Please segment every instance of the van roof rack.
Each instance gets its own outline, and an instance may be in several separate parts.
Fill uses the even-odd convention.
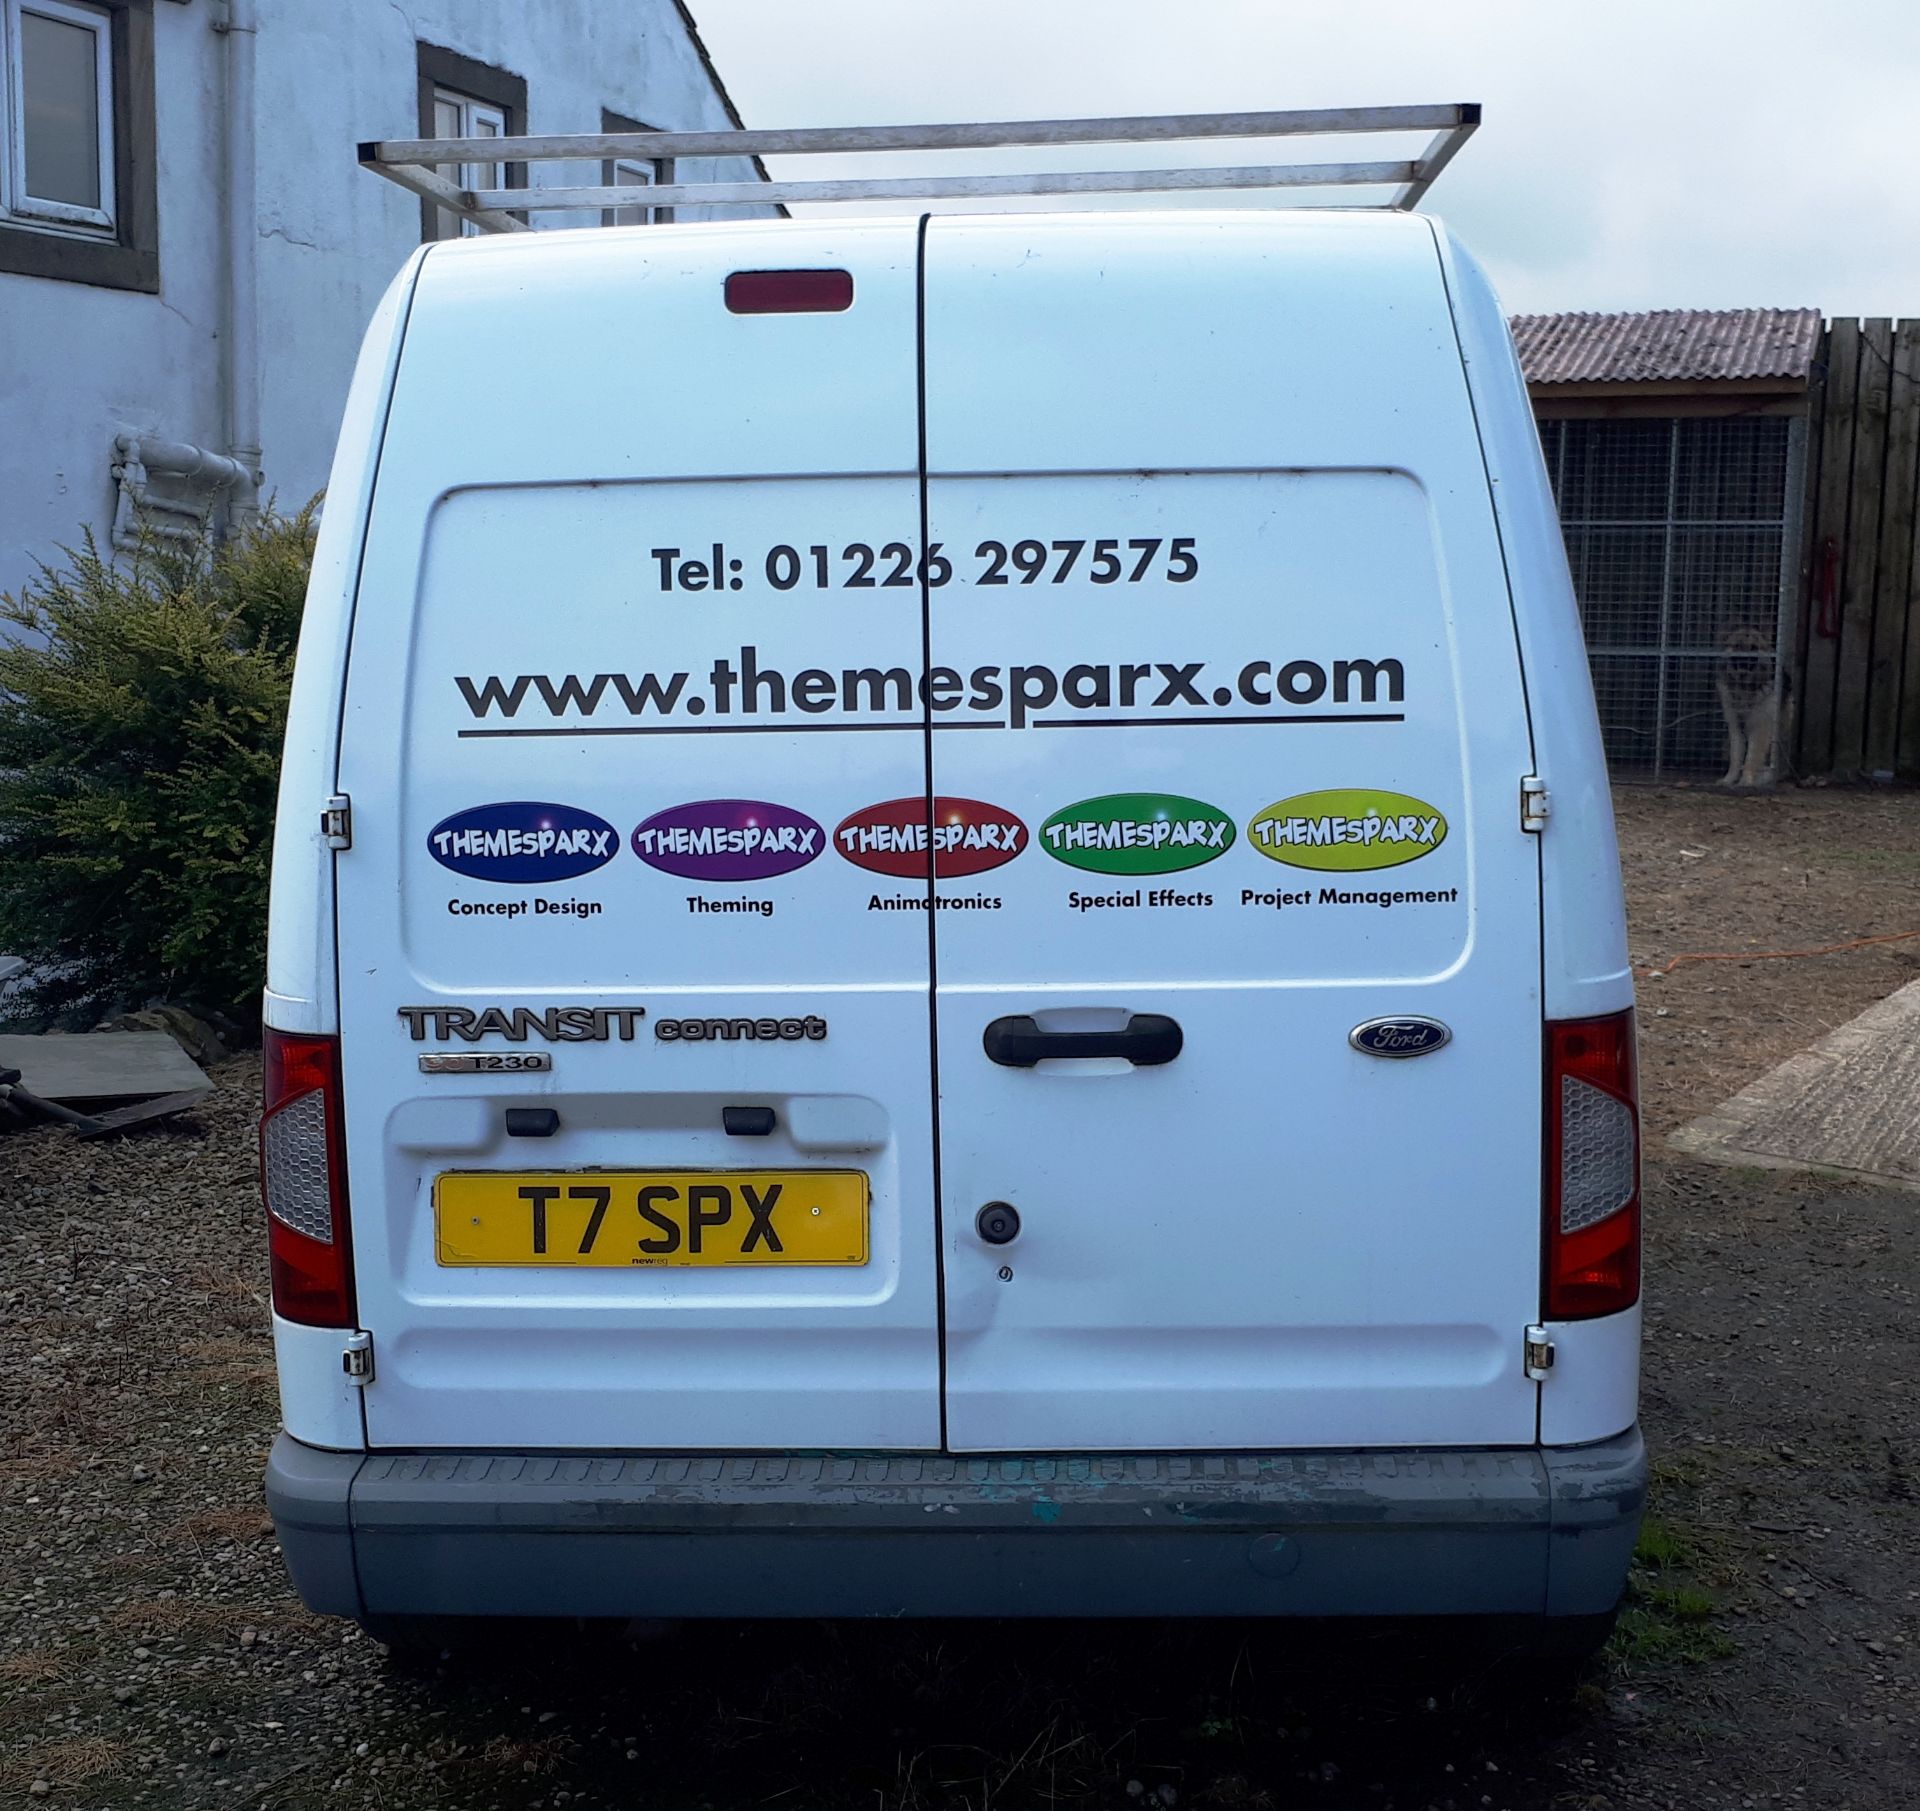
[[[488,231],[527,231],[523,211],[612,209],[639,205],[733,207],[791,203],[897,201],[1335,187],[1391,187],[1383,208],[1413,209],[1481,121],[1479,103],[1440,104],[989,123],[682,132],[653,131],[484,138],[406,139],[361,142],[360,164]],[[884,151],[916,152],[1390,133],[1422,130],[1434,133],[1421,154],[1410,158],[1370,161],[1265,163],[1107,171],[1072,171],[816,180],[665,182],[646,187],[570,186],[471,189],[457,180],[460,165],[627,159],[654,162],[691,158],[789,156]]]

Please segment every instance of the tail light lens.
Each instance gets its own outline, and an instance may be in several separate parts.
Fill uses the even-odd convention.
[[[735,271],[726,278],[723,291],[726,309],[735,314],[838,312],[847,310],[853,303],[854,285],[851,273],[845,269],[814,269]]]
[[[260,1132],[261,1184],[268,1220],[273,1308],[284,1319],[317,1326],[350,1327],[355,1323],[337,1039],[266,1030],[264,1044],[264,1098]]]
[[[1632,1306],[1639,1296],[1641,1227],[1638,1093],[1634,1018],[1631,1010],[1600,1018],[1549,1023],[1545,1107],[1546,1146],[1545,1311],[1549,1320],[1573,1320],[1612,1314]]]

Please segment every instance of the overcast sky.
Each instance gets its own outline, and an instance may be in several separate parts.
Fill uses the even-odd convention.
[[[691,0],[716,62],[748,125],[875,124],[1472,100],[1485,103],[1485,123],[1427,198],[1488,264],[1511,311],[1813,305],[1831,314],[1920,314],[1920,0],[1345,0]],[[848,168],[810,159],[776,174],[884,173],[878,157]],[[1019,154],[979,154],[967,168],[1016,168]],[[1215,161],[1253,161],[1244,140]],[[1408,155],[1404,140],[1359,154]],[[1098,151],[1089,167],[1117,167],[1113,152]]]

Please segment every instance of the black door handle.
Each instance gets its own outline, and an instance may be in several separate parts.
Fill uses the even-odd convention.
[[[1184,1041],[1181,1027],[1173,1018],[1158,1014],[1133,1014],[1124,1028],[1104,1031],[1045,1032],[1031,1016],[1019,1015],[998,1018],[985,1027],[983,1046],[990,1059],[1004,1066],[1031,1067],[1044,1059],[1120,1056],[1141,1067],[1169,1063],[1180,1053]]]

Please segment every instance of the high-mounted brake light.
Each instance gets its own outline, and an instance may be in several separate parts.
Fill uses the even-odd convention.
[[[724,287],[725,305],[730,312],[738,314],[837,312],[850,308],[855,290],[851,273],[845,269],[741,270],[727,276]]]
[[[351,1327],[355,1322],[340,1090],[339,1048],[336,1039],[266,1030],[264,1044],[264,1095],[260,1134],[261,1184],[268,1220],[273,1309],[282,1318],[314,1326]]]
[[[1545,1312],[1548,1320],[1590,1319],[1630,1308],[1639,1296],[1641,1227],[1637,1074],[1634,1016],[1631,1010],[1599,1018],[1548,1024],[1545,1100],[1546,1161]]]

